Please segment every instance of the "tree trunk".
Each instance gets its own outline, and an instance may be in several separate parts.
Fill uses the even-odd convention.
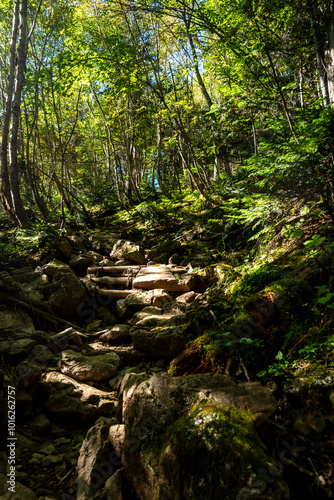
[[[329,46],[326,52],[327,75],[328,85],[328,89],[330,105],[333,107],[334,105],[334,20],[332,16],[334,15],[333,9],[331,9],[331,18],[329,24],[328,34],[328,38]]]
[[[10,188],[8,165],[8,151],[9,133],[12,108],[12,102],[15,79],[15,70],[16,48],[18,28],[19,18],[19,0],[14,0],[14,4],[12,28],[9,69],[8,80],[6,92],[6,100],[3,119],[1,150],[1,163],[2,197],[2,202],[5,209],[12,217],[14,214],[12,196]]]

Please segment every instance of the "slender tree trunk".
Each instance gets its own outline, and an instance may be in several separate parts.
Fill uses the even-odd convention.
[[[329,98],[328,85],[327,72],[325,64],[324,55],[324,47],[321,39],[320,28],[315,15],[314,8],[313,0],[308,0],[308,10],[310,18],[316,56],[317,67],[319,76],[320,89],[324,107],[329,107]]]
[[[334,21],[333,17],[334,13],[333,7],[330,12],[331,12],[331,16],[329,24],[328,34],[328,38],[329,46],[326,52],[327,77],[328,83],[328,89],[330,105],[333,107],[334,105]]]
[[[14,98],[12,106],[12,124],[10,134],[9,163],[9,172],[12,195],[13,200],[14,214],[20,226],[24,227],[28,227],[30,223],[29,218],[24,208],[21,196],[19,183],[18,162],[18,139],[20,119],[20,109],[22,92],[25,76],[27,52],[27,0],[21,0],[20,5],[20,35],[19,39],[17,60],[18,60],[15,84]]]
[[[9,133],[11,118],[12,106],[12,102],[15,80],[15,69],[16,49],[19,19],[19,0],[14,0],[14,4],[12,28],[9,69],[8,80],[6,92],[6,100],[3,119],[1,149],[1,170],[2,192],[2,202],[6,211],[12,216],[14,215],[12,196],[10,186],[8,164],[8,153]]]

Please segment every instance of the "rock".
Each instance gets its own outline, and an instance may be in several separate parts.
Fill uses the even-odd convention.
[[[128,338],[130,337],[129,330],[130,330],[130,326],[129,325],[119,324],[120,325],[116,325],[109,330],[105,331],[99,338],[100,342],[111,343],[114,341],[117,341]]]
[[[133,280],[133,288],[146,289],[144,290],[163,289],[168,292],[187,292],[192,289],[194,282],[194,276],[190,273],[185,273],[178,275],[178,273],[173,272],[173,268],[166,266],[152,266],[141,268],[138,274]]]
[[[77,353],[71,350],[62,351],[62,357],[58,364],[58,366],[62,373],[70,376],[76,380],[85,381],[98,381],[107,379],[114,376],[120,363],[120,357],[115,353],[110,353],[94,356],[85,356],[79,353]]]
[[[8,273],[4,271],[0,272],[0,291],[7,293],[10,293],[15,294],[20,292],[21,291],[21,287],[19,283]]]
[[[90,245],[93,250],[98,251],[104,250],[105,246],[113,246],[115,242],[119,239],[119,235],[116,233],[108,233],[100,234],[94,233],[94,235],[89,236],[88,240]]]
[[[71,419],[78,419],[82,421],[90,420],[99,415],[109,416],[115,414],[119,402],[113,393],[102,391],[88,385],[80,383],[58,372],[51,372],[45,375],[45,379],[42,383],[42,387],[47,398],[46,407],[49,412],[54,415]]]
[[[39,453],[42,453],[44,455],[52,455],[56,451],[55,447],[51,444],[47,444],[43,446],[40,448]]]
[[[105,489],[104,492],[106,500],[123,500],[122,488],[123,484],[123,475],[121,471],[122,470],[118,470],[106,481],[105,485]]]
[[[48,455],[42,459],[42,467],[54,467],[59,464],[63,462],[63,456],[61,455]]]
[[[129,261],[134,264],[145,265],[146,261],[142,247],[131,242],[126,240],[119,240],[115,242],[110,255],[110,258],[114,260],[125,260]]]
[[[87,278],[79,278],[80,282],[85,286],[89,297],[95,297],[97,290],[97,285]]]
[[[183,302],[189,304],[195,300],[200,294],[197,293],[193,291],[191,291],[186,293],[185,293],[176,298],[175,300],[179,302]]]
[[[127,299],[121,299],[117,301],[116,308],[116,312],[117,318],[121,321],[125,321],[131,316],[132,312],[132,311],[125,301]]]
[[[53,260],[46,264],[42,267],[42,271],[49,276],[54,276],[58,274],[59,273],[65,273],[74,274],[74,271],[66,264],[56,259],[53,259]]]
[[[169,303],[165,303],[162,309],[163,315],[165,316],[169,316],[178,315],[186,313],[187,309],[187,304],[183,302],[167,302]]]
[[[12,486],[6,482],[11,479],[9,477],[3,474],[0,474],[0,496],[2,500],[37,500],[36,494],[30,489],[18,482],[16,477],[14,481],[15,485],[15,492],[8,490],[8,486]]]
[[[50,350],[55,353],[65,350],[68,345],[74,345],[78,347],[82,345],[82,340],[80,332],[78,332],[71,327],[58,333],[51,336],[51,343],[49,346]]]
[[[131,373],[133,372],[126,373],[122,380],[119,390],[119,395],[121,406],[122,415],[121,419],[124,420],[124,413],[128,405],[138,386],[143,382],[150,378],[148,374],[144,371],[140,373]]]
[[[67,258],[70,257],[71,254],[73,250],[72,246],[68,240],[69,239],[64,238],[63,237],[57,245],[59,252]]]
[[[50,296],[49,302],[55,311],[65,317],[70,316],[75,313],[78,308],[87,298],[86,288],[75,275],[74,275],[61,272],[54,276],[52,284],[56,286],[57,290]]]
[[[158,307],[154,306],[148,306],[146,307],[134,314],[134,316],[127,322],[131,325],[135,325],[136,323],[149,316],[156,315],[162,315],[162,309]],[[166,304],[170,304],[170,301],[169,303]]]
[[[33,321],[29,315],[23,311],[19,309],[15,311],[8,309],[2,309],[0,315],[0,330],[11,329],[15,331],[18,331],[30,333],[34,332],[35,329]]]
[[[118,456],[121,456],[123,452],[123,445],[125,437],[125,433],[126,425],[122,424],[118,424],[111,426],[109,429],[109,439],[111,444],[113,448],[116,452]]]
[[[83,253],[81,254],[72,256],[70,261],[69,262],[69,266],[73,268],[73,267],[77,267],[83,265],[87,265],[91,264],[94,260],[93,256],[88,254],[89,253]]]
[[[87,252],[87,256],[88,255],[92,257],[93,257],[93,261],[96,263],[98,263],[102,261],[103,260],[103,256],[100,254],[92,250],[91,250]]]
[[[260,423],[277,409],[276,401],[265,388],[255,383],[237,384],[228,376],[207,374],[182,377],[172,377],[166,374],[158,374],[136,386],[124,407],[123,421],[126,426],[124,437],[120,435],[120,443],[123,443],[122,460],[127,477],[133,486],[139,498],[153,498],[159,500],[178,498],[186,499],[217,498],[243,499],[246,489],[252,490],[254,498],[261,500],[280,500],[289,498],[288,488],[280,478],[274,462],[268,455],[254,428],[254,422]],[[266,483],[262,471],[268,472],[272,481]]]
[[[183,259],[179,254],[175,253],[168,259],[168,264],[171,264],[180,265]]]
[[[76,235],[68,235],[67,238],[70,242],[72,246],[72,247],[76,247],[79,250],[85,252],[86,250],[86,248],[84,244],[83,239]]]
[[[32,420],[29,425],[31,425],[37,434],[41,433],[42,434],[48,430],[50,429],[51,423],[50,421],[45,414],[41,413]]]
[[[15,372],[17,379],[17,384],[18,390],[26,389],[26,388],[31,386],[41,379],[43,371],[41,367],[37,365],[33,362],[27,361],[25,360],[18,364],[16,368]]]
[[[82,444],[77,465],[77,491],[76,500],[91,500],[97,492],[104,484],[106,480],[113,474],[115,464],[113,463],[111,446],[108,440],[108,435],[109,427],[114,423],[112,419],[108,419],[100,417],[92,428],[89,429]]]
[[[165,303],[173,300],[171,296],[165,290],[161,289],[155,289],[148,291],[139,291],[132,295],[129,295],[124,301],[124,305],[131,307],[136,310],[141,310],[148,306],[152,306],[162,308]]]
[[[9,354],[12,358],[17,359],[22,359],[26,357],[37,344],[37,341],[32,339],[26,338],[19,340],[13,342],[10,347]]]
[[[165,241],[152,247],[148,252],[148,258],[153,261],[167,263],[168,259],[174,254],[183,252],[183,246],[178,242]],[[176,261],[172,263],[177,263]]]
[[[134,348],[144,352],[153,359],[159,360],[162,359],[171,359],[176,356],[184,349],[186,344],[198,333],[193,323],[189,320],[185,314],[178,314],[171,316],[160,315],[149,316],[137,322],[130,330],[130,334],[133,342]]]
[[[52,365],[55,361],[55,355],[47,346],[41,345],[36,345],[31,351],[27,357],[27,361],[34,363],[42,368],[45,367]]]

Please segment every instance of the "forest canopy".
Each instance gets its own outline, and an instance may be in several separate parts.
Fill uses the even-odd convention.
[[[27,227],[36,220],[48,222],[65,221],[78,215],[87,219],[92,209],[128,208],[160,193],[170,199],[195,191],[210,203],[228,207],[236,203],[256,206],[260,197],[266,204],[288,199],[319,203],[333,220],[333,180],[334,28],[333,5],[330,0],[228,0],[147,0],[139,1],[107,0],[39,0],[2,0],[0,8],[0,32],[2,51],[0,59],[2,136],[1,143],[2,207],[18,226]]]

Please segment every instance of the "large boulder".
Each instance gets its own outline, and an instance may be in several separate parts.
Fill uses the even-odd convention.
[[[77,487],[76,500],[92,500],[105,483],[108,478],[114,473],[115,465],[120,465],[119,459],[113,454],[111,446],[108,440],[108,434],[109,428],[115,421],[111,419],[100,417],[92,428],[89,429],[83,442],[80,451],[79,458],[77,464]]]
[[[134,264],[145,265],[146,261],[144,254],[143,248],[142,247],[131,242],[126,240],[119,240],[114,243],[112,250],[110,254],[110,258],[114,260],[125,260],[129,261]]]
[[[72,350],[62,351],[62,356],[58,366],[62,373],[70,376],[76,380],[85,381],[97,381],[109,379],[115,375],[120,362],[119,356],[115,353],[109,353],[93,356],[85,356]]]
[[[0,330],[6,330],[10,329],[15,331],[18,330],[23,332],[32,333],[35,329],[33,321],[29,315],[20,309],[15,310],[7,309],[2,309],[0,316]]]
[[[130,334],[133,342],[134,348],[143,352],[154,359],[171,359],[179,354],[185,348],[187,343],[197,334],[197,329],[195,323],[188,318],[186,314],[176,314],[174,315],[153,315],[145,317],[136,323],[130,330]]]
[[[48,372],[43,380],[42,385],[47,401],[46,404],[46,409],[53,415],[65,418],[83,421],[91,420],[99,415],[106,416],[110,416],[115,414],[118,406],[118,401],[115,393],[103,391],[82,383],[76,381],[69,377],[58,372]]]
[[[158,374],[139,384],[123,404],[123,422],[126,428],[109,431],[113,442],[119,433],[120,444],[112,443],[122,454],[122,461],[128,478],[140,499],[165,500],[181,499],[188,500],[198,500],[210,498],[274,500],[289,499],[289,493],[286,484],[281,480],[275,463],[268,455],[256,431],[255,425],[259,425],[276,410],[277,404],[269,391],[256,383],[236,383],[228,376],[207,374],[184,377],[172,377],[166,374]]]
[[[61,272],[54,276],[52,284],[57,290],[50,296],[49,302],[53,309],[59,314],[66,317],[73,315],[81,304],[87,299],[87,292],[86,288],[75,275]]]

